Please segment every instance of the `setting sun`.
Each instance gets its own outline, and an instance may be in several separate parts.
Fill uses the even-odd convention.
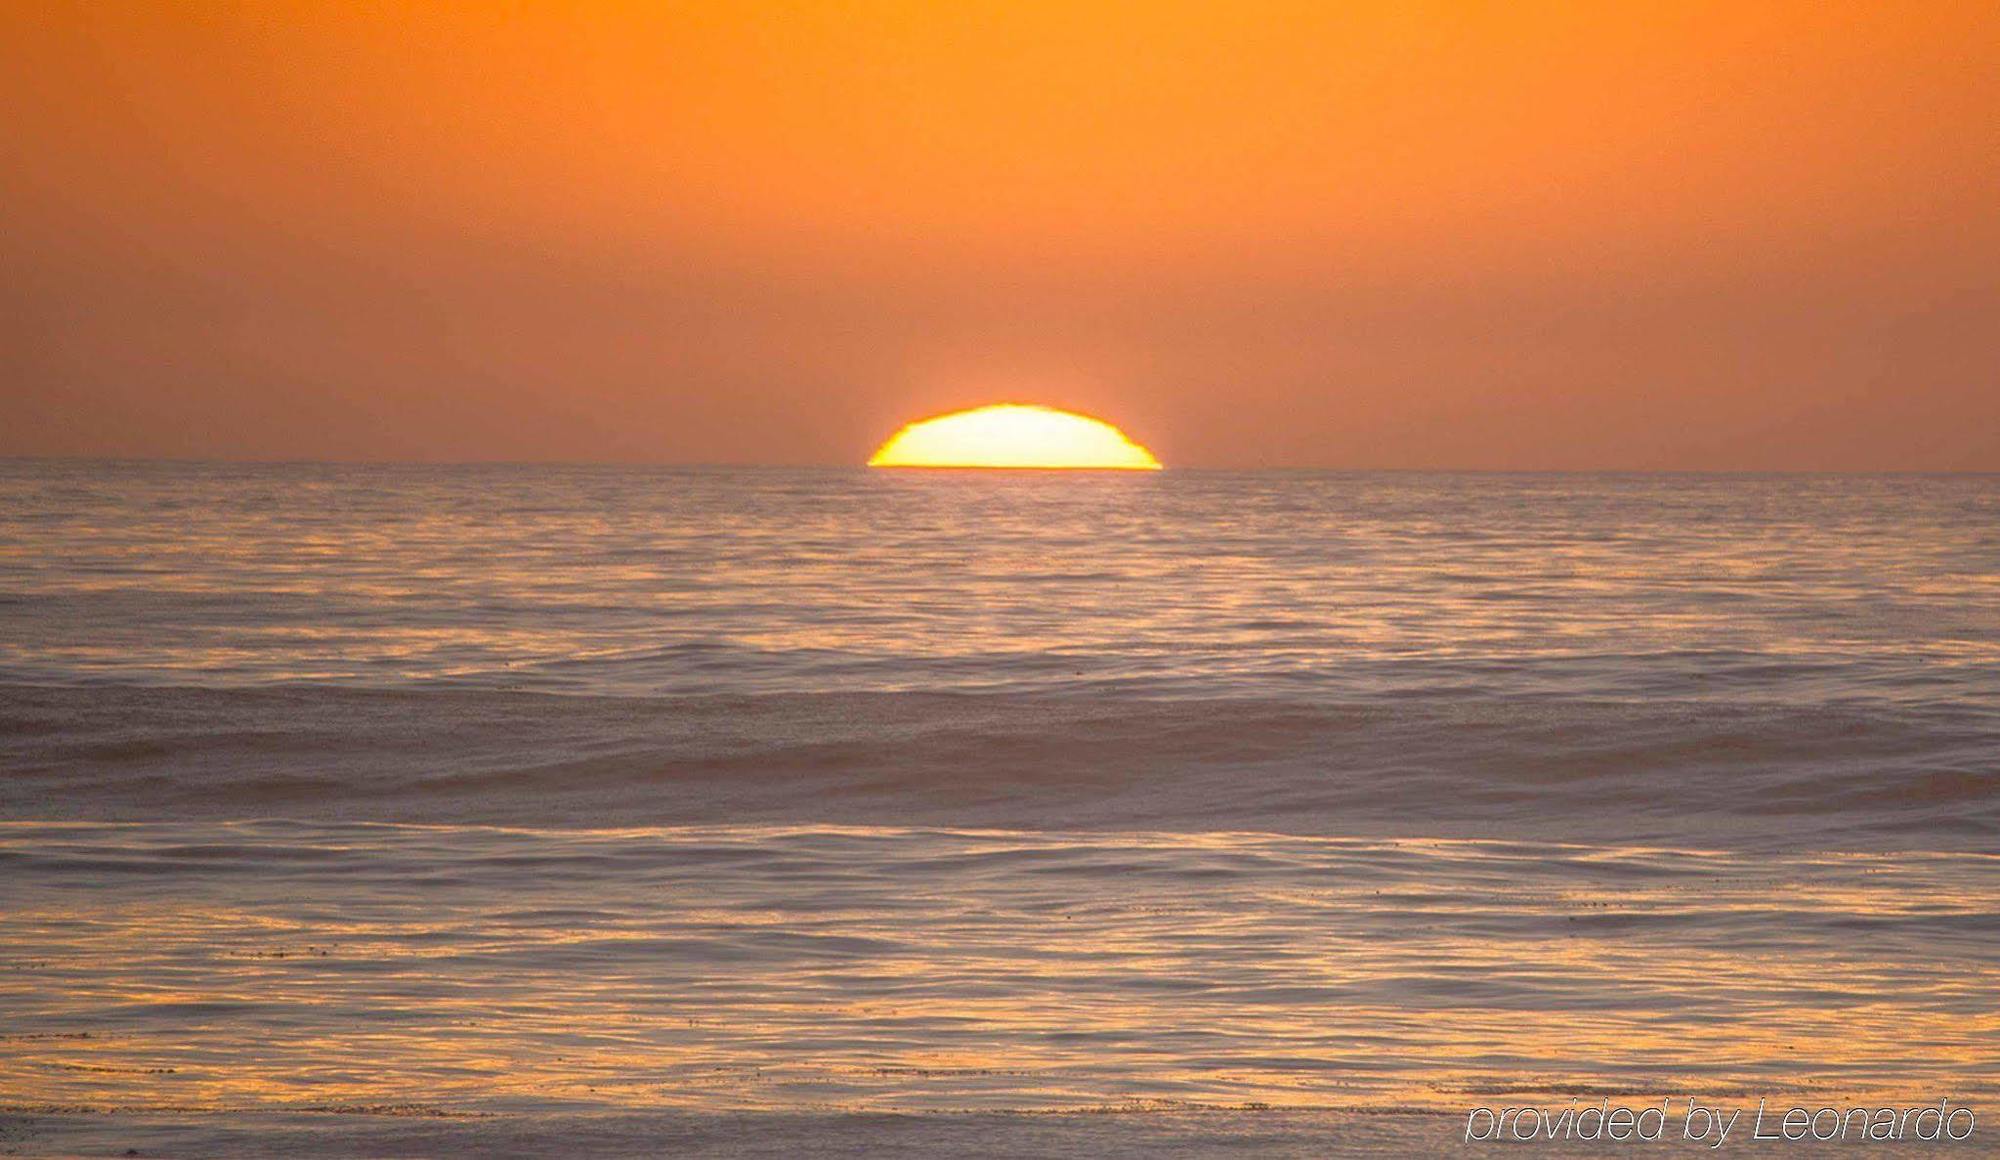
[[[1163,466],[1152,454],[1109,422],[1040,405],[995,404],[910,423],[885,442],[868,461],[870,467],[921,467],[1156,470]]]

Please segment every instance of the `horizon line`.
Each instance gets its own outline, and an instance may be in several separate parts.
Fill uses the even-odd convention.
[[[625,459],[503,458],[436,459],[190,456],[158,455],[0,453],[0,462],[43,463],[271,467],[292,466],[349,467],[548,467],[686,470],[801,471],[877,471],[865,463],[786,463],[727,461]],[[1082,473],[1155,476],[1178,473],[1215,474],[1445,474],[1488,475],[1642,475],[1651,476],[1752,475],[1783,476],[2000,476],[2000,469],[1959,468],[1557,467],[1381,466],[1284,465],[1169,465],[1143,472],[1113,472],[1072,469]],[[1061,474],[1061,469],[970,467],[900,468],[904,471],[992,472],[1042,475]]]

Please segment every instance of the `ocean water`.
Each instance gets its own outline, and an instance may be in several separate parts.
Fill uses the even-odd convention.
[[[535,1154],[558,1150],[727,1154],[1405,1154],[1458,1148],[1470,1107],[1697,1097],[1724,1104],[1960,1103],[2000,1110],[2000,477],[1184,473],[1126,475],[532,467],[376,467],[0,461],[0,1147],[28,1154]]]

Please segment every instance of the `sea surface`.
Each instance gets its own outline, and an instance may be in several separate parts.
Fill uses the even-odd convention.
[[[242,465],[0,460],[0,1155],[335,1155],[1325,1155],[1460,1152],[1469,1109],[1694,1099],[1729,1106],[1969,1105],[1982,1115],[1973,1150],[2000,1148],[2000,476],[900,472],[602,467]]]

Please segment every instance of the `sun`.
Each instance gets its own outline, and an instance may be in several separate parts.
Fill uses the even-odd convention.
[[[870,467],[914,467],[1157,470],[1163,466],[1148,449],[1129,438],[1113,424],[1092,417],[1039,405],[1002,403],[966,410],[909,423],[887,440],[868,461]]]

